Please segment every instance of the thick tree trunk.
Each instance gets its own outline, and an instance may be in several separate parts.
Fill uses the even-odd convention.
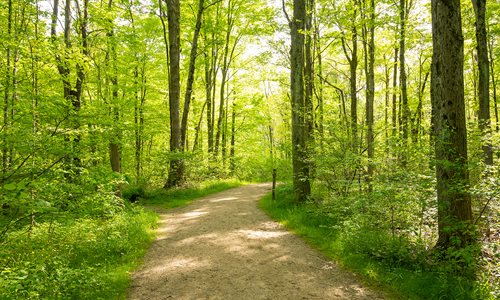
[[[306,14],[306,5],[305,0],[293,0],[293,18],[290,23],[291,31],[291,89],[292,111],[292,150],[294,198],[296,202],[304,202],[310,195],[311,189],[310,185],[308,155],[307,156],[305,113],[304,68],[305,61],[304,54],[304,36],[303,32],[305,28]]]
[[[432,0],[433,64],[432,62],[431,95],[434,111],[434,125],[438,206],[438,231],[439,237],[436,247],[440,248],[457,247],[464,247],[471,239],[471,231],[467,226],[472,219],[471,200],[466,188],[469,182],[469,178],[467,166],[467,139],[465,111],[463,67],[464,56],[463,51],[464,42],[462,32],[460,0]]]
[[[180,0],[167,0],[167,7],[168,29],[169,53],[169,101],[170,123],[170,167],[167,181],[164,188],[169,188],[182,185],[184,177],[184,160],[177,155],[182,154],[181,128],[180,109]]]
[[[201,28],[202,23],[202,19],[204,8],[204,0],[199,0],[197,17],[191,47],[190,59],[189,66],[187,83],[185,95],[184,100],[184,108],[182,117],[181,128],[181,141],[183,149],[186,145],[187,126],[193,87],[195,71],[195,65],[197,56],[198,44],[198,40]]]
[[[482,147],[483,153],[483,162],[488,165],[493,165],[493,152],[491,143],[487,137],[491,128],[489,82],[489,66],[488,49],[486,23],[486,0],[472,0],[476,18],[475,26],[476,28],[476,33],[477,51],[478,59],[477,64],[479,72],[479,84],[478,88],[479,104],[479,127],[483,136],[483,143]]]

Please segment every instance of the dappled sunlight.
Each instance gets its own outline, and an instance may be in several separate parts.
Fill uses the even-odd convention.
[[[172,213],[163,215],[164,219],[158,231],[157,239],[146,260],[145,266],[137,275],[132,295],[132,299],[259,299],[380,299],[377,295],[367,293],[350,274],[341,273],[337,267],[308,246],[299,238],[287,231],[278,223],[271,221],[257,206],[258,199],[268,192],[268,184],[244,187],[198,200],[189,206]]]
[[[226,201],[236,200],[238,198],[236,197],[222,197],[220,198],[216,198],[209,201],[212,203],[214,203]]]
[[[200,268],[209,267],[211,264],[209,260],[200,259],[199,257],[176,257],[169,260],[164,261],[159,265],[150,269],[149,274],[153,275],[162,274],[166,272],[192,271]]]
[[[279,237],[285,235],[289,234],[288,233],[283,231],[272,231],[252,230],[241,230],[237,232],[244,234],[246,238],[253,239],[266,239]]]

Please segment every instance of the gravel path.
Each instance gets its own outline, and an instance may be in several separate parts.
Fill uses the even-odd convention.
[[[161,224],[157,231],[157,237],[145,258],[144,264],[133,276],[133,280],[128,294],[130,299],[384,299],[381,295],[362,286],[355,276],[339,268],[317,251],[312,249],[299,238],[283,229],[281,225],[273,221],[257,207],[257,201],[269,191],[269,184],[259,184],[237,188],[202,198],[185,207],[168,211],[161,214]]]

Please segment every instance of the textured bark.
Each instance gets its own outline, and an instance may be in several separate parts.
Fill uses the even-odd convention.
[[[306,111],[305,118],[305,128],[307,131],[306,136],[309,138],[313,138],[314,126],[314,106],[313,101],[314,79],[314,71],[312,47],[313,38],[312,33],[312,25],[314,6],[314,0],[306,0],[306,18],[305,31],[306,29],[305,38],[305,65],[304,69],[305,91],[305,107]]]
[[[467,165],[467,151],[463,67],[464,54],[460,4],[460,0],[432,0],[433,64],[432,62],[431,95],[434,111],[434,124],[436,168],[438,206],[438,231],[439,237],[436,247],[440,248],[457,247],[464,247],[471,240],[470,231],[467,227],[472,218],[471,203],[470,196],[466,190],[469,180]]]
[[[184,163],[182,157],[177,157],[182,151],[181,130],[180,107],[180,0],[167,0],[167,7],[168,30],[169,52],[169,102],[170,124],[170,152],[172,156],[170,159],[170,167],[167,181],[164,187],[169,188],[181,185],[183,183]]]
[[[115,127],[119,121],[119,104],[117,103],[118,99],[118,78],[117,63],[116,42],[114,36],[114,28],[113,21],[109,20],[110,24],[112,24],[107,33],[108,45],[107,61],[109,62],[108,71],[110,74],[109,79],[111,83],[111,98],[109,102],[111,103],[111,112]],[[109,146],[110,154],[110,162],[112,171],[119,173],[121,173],[121,152],[120,145],[121,133],[119,129],[113,127],[113,135],[110,140]],[[112,10],[113,0],[108,0],[108,10]],[[120,190],[118,193],[121,194]]]
[[[488,165],[493,165],[493,152],[491,143],[487,137],[491,128],[489,82],[489,66],[488,49],[486,23],[486,0],[472,0],[476,18],[475,26],[476,28],[477,55],[478,57],[477,64],[479,72],[478,88],[479,106],[479,116],[478,114],[479,127],[483,136],[483,143],[482,147],[483,153],[483,162]]]
[[[366,80],[366,113],[367,135],[367,151],[368,157],[367,174],[368,192],[372,193],[373,189],[372,181],[374,172],[374,167],[373,163],[374,155],[374,108],[375,84],[374,73],[375,51],[375,4],[374,0],[369,0],[369,7],[365,7],[369,13],[369,18],[367,18],[365,14],[364,33],[365,66]]]
[[[186,145],[187,126],[193,87],[195,71],[195,66],[197,55],[198,45],[198,41],[202,23],[202,18],[204,10],[204,0],[199,0],[198,10],[191,48],[188,75],[187,83],[184,100],[184,106],[181,124],[181,142],[183,149]]]
[[[290,23],[291,31],[291,90],[292,112],[292,150],[293,176],[294,198],[296,202],[304,202],[310,195],[311,190],[309,178],[309,168],[306,143],[305,112],[304,67],[305,62],[304,51],[305,41],[303,32],[305,28],[306,14],[306,5],[305,0],[293,0],[293,17]]]

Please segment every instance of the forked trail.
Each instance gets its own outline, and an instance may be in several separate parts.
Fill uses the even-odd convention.
[[[186,207],[171,210],[161,215],[161,220],[156,239],[145,259],[144,265],[133,276],[133,281],[128,295],[130,299],[384,299],[381,294],[362,286],[355,276],[341,269],[304,243],[300,238],[288,232],[258,209],[257,201],[269,191],[269,184],[258,184],[233,189],[200,199]]]

